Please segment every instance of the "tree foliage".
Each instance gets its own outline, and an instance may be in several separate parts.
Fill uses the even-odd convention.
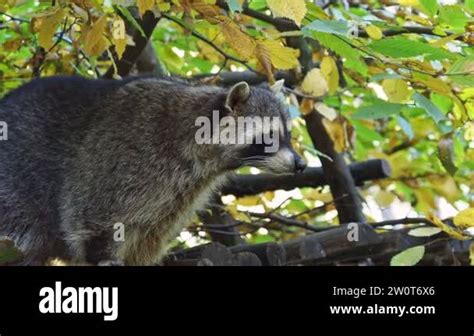
[[[272,84],[282,72],[294,79],[286,88],[284,99],[294,119],[293,140],[295,148],[313,165],[320,165],[318,155],[325,155],[314,148],[302,117],[315,112],[323,116],[323,124],[337,152],[343,154],[347,161],[363,161],[375,158],[387,160],[392,168],[392,177],[364,185],[359,191],[365,200],[364,212],[370,223],[390,217],[420,216],[427,218],[442,231],[457,239],[469,237],[463,230],[473,224],[472,208],[453,221],[459,228],[446,225],[439,217],[452,216],[464,209],[474,206],[472,190],[474,183],[474,0],[442,2],[435,0],[310,1],[300,0],[174,0],[102,1],[98,0],[54,1],[22,1],[2,0],[0,6],[0,95],[36,77],[60,74],[74,74],[95,78],[103,76],[110,68],[118,79],[117,63],[125,54],[126,49],[134,47],[133,31],[145,35],[140,21],[148,12],[160,19],[150,39],[159,63],[166,73],[218,83],[226,72],[260,73]],[[305,234],[305,229],[251,216],[253,212],[278,213],[317,228],[338,224],[333,197],[328,187],[298,189],[291,192],[278,191],[240,198],[224,197],[227,212],[240,222],[239,232],[250,242],[282,241]],[[208,237],[197,223],[188,229],[194,236],[182,233],[180,243],[197,244]],[[422,258],[424,247],[415,247],[394,259],[393,263],[409,264]],[[415,234],[436,234],[429,230]],[[241,173],[254,172],[249,167]]]

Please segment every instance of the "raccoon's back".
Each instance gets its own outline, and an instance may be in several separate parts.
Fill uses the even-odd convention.
[[[53,183],[56,176],[55,172],[61,169],[66,161],[74,155],[75,147],[79,144],[95,114],[99,113],[100,99],[113,89],[116,84],[112,82],[86,80],[78,77],[53,77],[34,80],[9,94],[0,101],[0,120],[5,122],[7,126],[7,139],[0,141],[0,174],[8,180],[34,181],[38,177],[43,176]]]
[[[4,139],[0,141],[0,235],[10,235],[25,246],[39,244],[48,237],[48,232],[54,232],[58,221],[58,194],[63,182],[64,171],[73,160],[76,151],[96,115],[100,113],[100,103],[123,82],[107,81],[93,81],[75,77],[53,77],[35,80],[11,92],[0,101],[0,121],[7,123],[3,131]]]

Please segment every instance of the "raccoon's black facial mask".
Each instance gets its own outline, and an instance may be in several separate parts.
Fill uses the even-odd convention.
[[[280,139],[279,147],[276,152],[267,152],[268,145],[255,142],[242,150],[240,153],[240,162],[242,166],[253,166],[269,172],[277,174],[300,173],[306,168],[306,163],[293,149],[290,142],[290,136],[288,132],[286,132],[285,137]]]

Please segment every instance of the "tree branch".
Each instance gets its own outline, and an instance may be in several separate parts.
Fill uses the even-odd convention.
[[[278,30],[283,32],[286,31],[297,31],[301,29],[291,20],[283,18],[275,18],[259,11],[253,10],[244,4],[242,13],[253,18],[257,19],[272,25]],[[383,31],[383,35],[387,37],[410,33],[417,34],[422,34],[438,36],[434,31],[434,27],[424,27],[409,26],[398,29],[390,29]],[[225,10],[229,10],[227,3],[223,0],[217,0],[216,5]],[[369,37],[366,31],[361,26],[359,29],[358,37],[367,38]],[[456,40],[462,40],[462,36],[458,36]],[[447,32],[448,36],[454,34],[450,32]],[[333,1],[329,1],[327,5],[331,4]]]
[[[220,198],[217,194],[212,194],[213,199],[208,209],[203,211],[198,211],[198,217],[202,220],[204,229],[209,235],[214,242],[218,242],[226,246],[230,246],[245,243],[240,236],[240,233],[238,227],[241,223],[228,214]]]
[[[399,29],[391,29],[383,31],[383,36],[388,37],[405,34],[412,34],[429,35],[440,36],[434,33],[434,27],[424,27],[410,26],[406,26]],[[367,38],[370,36],[367,33],[363,28],[359,28],[358,37]],[[462,35],[455,39],[462,41],[463,38]],[[446,32],[447,36],[454,35],[450,32]]]
[[[146,36],[143,36],[140,31],[134,30],[132,34],[135,45],[133,46],[126,46],[126,49],[121,58],[119,60],[116,53],[112,52],[117,70],[117,74],[122,77],[124,77],[128,75],[147,44],[150,37],[160,18],[155,17],[154,13],[150,11],[147,11],[142,18],[137,20]],[[115,71],[114,66],[111,66],[103,77],[109,79],[113,78]],[[127,22],[126,18],[123,19]]]
[[[244,71],[240,72],[223,72],[216,74],[199,74],[192,77],[199,80],[204,79],[212,79],[213,82],[225,86],[231,86],[239,82],[244,81],[251,85],[257,85],[267,81],[267,77],[261,74],[249,71]],[[275,80],[284,79],[285,81],[285,87],[294,87],[297,83],[297,79],[294,73],[289,71],[277,71],[275,75]]]
[[[329,228],[321,227],[316,227],[305,222],[294,219],[277,214],[271,213],[262,213],[250,212],[246,212],[249,216],[262,219],[269,219],[274,222],[279,223],[286,226],[292,227],[296,227],[307,230],[313,232],[318,232],[327,230]]]
[[[147,44],[139,56],[136,61],[136,67],[139,74],[151,74],[157,76],[163,76],[166,74],[164,69],[156,55],[156,52],[154,47],[150,40],[149,40]]]
[[[4,12],[0,11],[0,15],[2,15],[10,19],[10,21],[16,21],[22,23],[30,23],[30,21],[26,19],[15,17],[11,15]]]
[[[310,187],[316,187],[328,184],[332,176],[328,178],[324,173],[321,167],[315,168],[307,168],[304,172],[294,175],[273,175],[269,174],[247,175],[235,175],[229,181],[221,190],[222,195],[231,194],[237,197],[248,195],[254,195],[263,192],[277,190],[291,190],[295,188]],[[390,177],[391,173],[390,167],[387,161],[375,159],[351,164],[348,169],[353,177],[354,181],[357,185],[361,185],[366,181]],[[347,203],[348,200],[344,194],[340,196],[340,202]],[[337,200],[338,196],[333,198]]]
[[[454,265],[458,264],[469,265],[469,242],[459,241],[451,239],[445,234],[440,234],[435,237],[412,237],[402,230],[396,230],[380,233],[375,232],[376,224],[366,224],[358,223],[356,226],[345,224],[334,226],[324,231],[296,238],[280,243],[268,243],[248,245],[238,245],[228,249],[221,245],[212,243],[178,251],[170,254],[165,264],[172,263],[179,261],[179,265],[184,263],[195,264],[197,260],[208,259],[215,265],[230,265],[243,264],[235,262],[235,254],[249,252],[257,256],[263,265],[357,265],[361,264],[380,265],[388,265],[393,256],[410,247],[423,245],[427,248],[421,264],[428,265]],[[426,222],[425,218],[402,218],[404,219],[385,221],[395,224]],[[358,239],[350,239],[350,233],[356,233]],[[257,264],[253,260],[250,264]]]

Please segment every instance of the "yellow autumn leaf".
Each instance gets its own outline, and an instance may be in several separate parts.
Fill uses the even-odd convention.
[[[474,122],[469,122],[465,128],[464,137],[465,140],[468,141],[474,141]]]
[[[346,136],[346,132],[342,120],[338,119],[331,121],[325,118],[322,121],[325,128],[334,145],[334,149],[338,152],[342,152],[342,151],[346,150],[348,142]]]
[[[451,93],[451,87],[445,82],[440,79],[429,76],[419,76],[421,77],[417,80],[437,93],[444,95],[450,95]]]
[[[84,51],[88,54],[92,56],[97,56],[103,53],[107,49],[108,45],[106,38],[104,36],[105,31],[107,22],[106,16],[102,16],[94,23],[92,27],[85,32],[86,34],[84,41],[85,45],[84,46]]]
[[[272,201],[275,197],[275,192],[273,191],[268,191],[263,193],[263,196],[265,200]]]
[[[339,73],[336,62],[335,62],[334,58],[328,56],[324,56],[322,60],[320,65],[321,71],[328,84],[328,89],[330,94],[334,94],[336,91],[339,85]]]
[[[460,197],[460,191],[453,177],[447,174],[445,175],[435,175],[428,178],[430,182],[433,189],[440,195],[446,198],[449,202],[453,202],[457,201]]]
[[[227,17],[219,17],[219,25],[224,36],[226,40],[234,50],[238,53],[240,58],[244,60],[248,60],[253,56],[255,52],[256,42],[248,35],[243,32],[237,24]]]
[[[186,1],[180,1],[183,2],[188,2],[192,9],[193,9],[203,16],[208,20],[219,16],[221,11],[220,8],[215,5],[216,0],[188,0]]]
[[[370,25],[365,28],[365,29],[370,38],[374,39],[375,40],[379,40],[383,37],[383,33],[381,29],[376,26],[372,25]]]
[[[409,20],[424,26],[430,25],[431,21],[428,18],[420,16],[421,15],[412,15],[408,14],[405,18],[407,20]]]
[[[138,0],[136,1],[140,15],[143,16],[146,11],[149,10],[151,11],[153,9],[155,2],[155,0]]]
[[[474,242],[471,242],[469,249],[469,253],[470,263],[471,266],[474,266]]]
[[[226,207],[227,212],[234,218],[238,218],[242,213],[237,210],[237,205],[234,203],[230,204],[229,203]]]
[[[395,201],[395,195],[392,193],[384,190],[380,190],[374,197],[379,206],[383,207],[387,207]]]
[[[266,40],[256,42],[262,47],[268,51],[272,65],[277,69],[286,70],[294,68],[299,65],[298,57],[299,55],[299,50],[283,46],[279,41],[275,40]]]
[[[417,210],[423,213],[427,213],[433,211],[437,208],[435,197],[435,195],[430,188],[418,188],[413,190],[417,200],[417,205],[416,203]],[[405,162],[407,171],[412,171],[414,168],[413,162],[409,159],[408,162]],[[403,173],[402,176],[407,174]]]
[[[113,22],[112,29],[112,33],[113,45],[114,43],[116,54],[117,52],[118,59],[121,59],[124,52],[126,48],[127,42],[127,38],[125,26],[125,22],[119,17]]]
[[[53,45],[53,37],[56,32],[57,28],[64,16],[64,11],[59,7],[55,7],[50,11],[48,11],[48,15],[40,17],[39,32],[38,41],[40,46],[44,48],[45,50],[49,50]]]
[[[88,20],[88,11],[83,8],[79,6],[74,3],[71,3],[71,7],[75,15],[80,18],[85,22],[89,21]]]
[[[405,6],[417,6],[419,4],[418,0],[399,0],[397,1],[400,5]]]
[[[410,91],[407,84],[404,80],[400,79],[387,79],[382,82],[382,86],[390,102],[397,103],[401,103],[408,99]]]
[[[197,40],[197,46],[199,51],[202,56],[202,58],[214,63],[219,63],[221,59],[220,58],[219,54],[208,44],[204,42],[199,40],[198,42]]]
[[[267,77],[267,79],[270,84],[274,84],[275,83],[275,79],[273,73],[274,68],[272,64],[270,52],[266,46],[262,44],[257,41],[256,47],[255,50],[255,57],[257,58],[258,62],[257,67],[257,71],[265,73]]]
[[[430,221],[436,226],[453,238],[460,240],[465,240],[470,239],[469,237],[465,236],[457,230],[456,229],[449,226],[442,222],[439,218],[432,214],[431,214],[427,217],[429,221]]]
[[[303,98],[299,107],[300,112],[301,110],[302,115],[307,115],[313,112],[315,107],[314,99],[307,98]]]
[[[23,40],[21,39],[15,39],[11,40],[4,42],[2,46],[3,50],[12,52],[16,51],[21,47]]]
[[[127,40],[125,39],[119,39],[114,41],[115,50],[117,54],[119,60],[122,58],[123,54],[125,51],[127,43]]]
[[[458,34],[452,34],[437,40],[433,40],[431,43],[431,45],[439,48],[444,46],[445,45],[449,42],[453,41],[463,35],[460,33]]]
[[[284,17],[293,20],[299,27],[305,15],[307,10],[305,0],[267,0],[267,4],[270,9],[275,17]]]
[[[237,204],[245,206],[255,206],[260,204],[261,202],[261,198],[258,196],[246,196],[242,197],[237,200]]]
[[[159,2],[157,5],[160,12],[168,12],[171,8],[171,4],[167,2]]]
[[[455,118],[455,126],[457,121],[461,121],[463,123],[467,122],[468,115],[468,111],[465,107],[473,106],[468,102],[467,101],[466,105],[454,94],[452,93],[448,96],[450,96],[454,103],[454,107],[452,111]]]
[[[311,200],[314,201],[320,201],[324,203],[328,203],[332,201],[333,199],[332,194],[329,192],[322,192],[321,190],[310,188],[308,188],[308,189],[304,191],[302,190],[305,199]]]
[[[474,208],[469,208],[460,212],[454,217],[453,221],[454,225],[461,229],[465,229],[470,227],[474,227]]]
[[[328,91],[328,85],[326,80],[322,74],[320,69],[314,68],[306,74],[306,75],[300,88],[306,93],[318,97],[325,95]]]

